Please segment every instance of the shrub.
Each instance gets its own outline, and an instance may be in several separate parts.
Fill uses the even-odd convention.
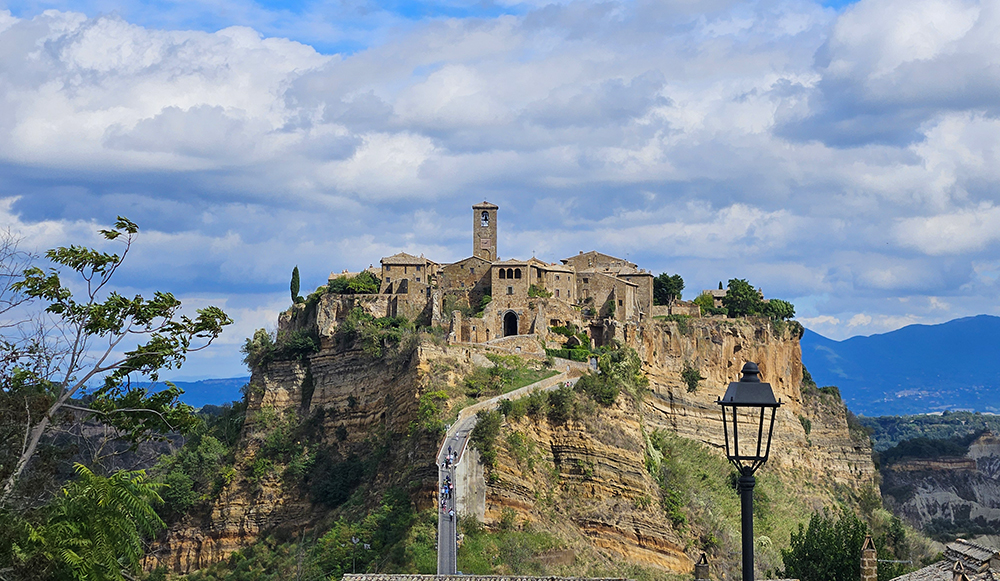
[[[548,356],[572,360],[572,361],[585,362],[589,361],[591,354],[589,350],[583,349],[546,349],[545,351]]]
[[[500,412],[495,410],[481,410],[476,414],[477,422],[470,435],[469,444],[479,451],[483,464],[491,469],[495,466],[497,455],[496,441],[499,435],[502,422],[502,416]]]
[[[277,352],[277,347],[273,335],[264,329],[257,329],[252,338],[248,338],[240,350],[244,355],[243,361],[251,371],[258,366],[265,366],[273,360]]]
[[[706,292],[707,293],[702,293],[694,299],[693,303],[699,306],[702,314],[709,314],[709,310],[714,309],[714,299],[711,294]]]
[[[811,421],[807,418],[799,414],[798,418],[800,422],[804,429],[806,435],[809,435],[811,431]]]
[[[548,403],[549,401],[549,408],[547,415],[550,422],[555,424],[564,423],[569,420],[573,409],[574,394],[572,389],[568,385],[564,384],[556,390],[549,392]]]
[[[706,379],[705,377],[700,374],[700,370],[692,365],[689,361],[686,360],[683,365],[681,375],[682,381],[686,384],[688,393],[697,391],[699,381]]]
[[[534,284],[530,284],[528,291],[528,296],[531,298],[548,298],[552,297],[552,292],[547,290],[544,288]]]
[[[613,405],[616,400],[620,390],[619,384],[611,378],[604,375],[588,374],[580,378],[575,385],[576,390],[586,394],[596,402],[602,405],[607,406]]]
[[[367,271],[363,271],[354,277],[342,276],[329,281],[327,287],[328,291],[335,294],[374,294],[378,293],[381,283],[380,279],[373,274]]]

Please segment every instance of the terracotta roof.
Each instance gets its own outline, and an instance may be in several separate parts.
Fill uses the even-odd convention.
[[[400,252],[391,256],[382,258],[380,262],[383,264],[398,265],[408,265],[412,264],[417,265],[422,265],[429,262],[426,258],[413,256],[404,252]]]
[[[496,205],[491,203],[484,200],[482,203],[477,204],[473,206],[473,209],[479,210],[482,209],[496,209],[500,208]]]
[[[505,265],[516,266],[526,266],[528,263],[525,261],[523,261],[512,259],[501,261],[492,263],[495,266]]]

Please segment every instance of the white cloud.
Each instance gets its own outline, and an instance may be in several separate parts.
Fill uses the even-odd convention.
[[[340,24],[319,13],[299,38],[328,37],[357,44],[354,52],[325,56],[306,43],[260,34],[310,19],[308,15],[277,15],[257,6],[226,0],[231,18],[209,33],[176,25],[207,8],[199,3],[162,16],[176,31],[141,26],[157,8],[126,3],[120,17],[52,11],[19,19],[0,11],[0,198],[0,216],[39,246],[93,242],[95,226],[121,213],[139,221],[144,232],[126,283],[171,288],[193,297],[230,295],[246,321],[270,317],[293,265],[301,266],[305,287],[322,283],[329,271],[360,268],[400,249],[447,261],[469,255],[468,205],[485,198],[501,205],[501,255],[554,259],[592,248],[628,256],[648,269],[682,273],[690,288],[714,288],[718,281],[746,277],[772,297],[803,297],[802,320],[834,333],[886,331],[891,326],[995,309],[997,256],[1000,112],[1000,9],[993,3],[958,0],[863,0],[839,13],[808,1],[711,2],[516,3],[519,15],[410,19],[384,11]]]

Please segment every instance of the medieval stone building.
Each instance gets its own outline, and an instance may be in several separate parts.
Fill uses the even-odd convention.
[[[401,252],[381,259],[381,293],[388,315],[404,315],[412,318],[429,317],[434,324],[450,321],[451,339],[458,342],[496,342],[520,344],[531,351],[530,343],[509,338],[545,335],[550,327],[575,324],[600,344],[610,338],[626,338],[631,328],[653,314],[653,274],[628,261],[595,251],[584,252],[551,264],[533,257],[527,260],[501,260],[497,253],[498,206],[485,201],[473,206],[472,255],[447,265]]]

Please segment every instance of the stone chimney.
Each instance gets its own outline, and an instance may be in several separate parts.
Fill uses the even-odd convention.
[[[706,553],[702,552],[701,556],[695,565],[695,581],[706,581],[710,580],[709,571],[709,566]]]
[[[956,560],[956,561],[952,568],[953,581],[970,581],[965,573],[965,568],[960,560]]]
[[[877,552],[873,541],[871,535],[867,535],[862,546],[860,566],[861,576],[861,581],[877,581]]]

